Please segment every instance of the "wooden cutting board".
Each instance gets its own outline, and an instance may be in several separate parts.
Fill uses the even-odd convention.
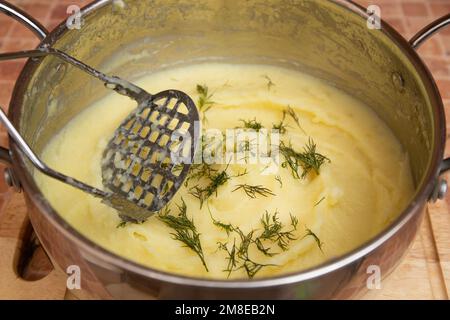
[[[450,294],[450,215],[448,206],[446,201],[441,201],[436,204],[430,206],[422,225],[421,230],[409,252],[399,267],[386,279],[382,281],[381,290],[374,290],[365,295],[362,299],[448,299]],[[0,213],[0,251],[2,255],[0,262],[0,299],[70,299],[80,295],[75,292],[66,292],[66,276],[62,271],[54,270],[41,280],[33,281],[25,281],[18,276],[16,271],[18,262],[25,251],[23,239],[30,230],[26,228],[29,223],[26,214],[26,208],[22,194],[14,194]]]

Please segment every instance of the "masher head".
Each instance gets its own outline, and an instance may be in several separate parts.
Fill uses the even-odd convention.
[[[188,173],[194,158],[196,143],[195,133],[200,129],[194,129],[199,123],[199,115],[195,104],[187,94],[176,90],[167,90],[141,100],[138,106],[121,124],[116,130],[113,137],[109,142],[103,154],[102,165],[102,179],[104,187],[112,194],[103,201],[117,209],[122,219],[126,221],[143,221],[165,206],[171,199],[182,185]]]

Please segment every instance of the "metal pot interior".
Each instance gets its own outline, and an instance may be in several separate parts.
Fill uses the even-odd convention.
[[[433,111],[429,91],[409,56],[384,31],[368,29],[365,18],[347,8],[357,8],[341,1],[311,0],[232,1],[224,0],[166,0],[138,1],[127,0],[124,7],[105,0],[86,10],[81,30],[65,30],[64,25],[46,40],[54,46],[107,73],[133,80],[144,74],[176,65],[205,61],[217,61],[271,64],[304,71],[329,82],[371,106],[393,131],[409,153],[415,185],[420,185],[430,164],[436,142]],[[51,138],[76,115],[92,102],[109,93],[99,81],[52,57],[42,60],[25,84],[19,127],[21,132],[39,154]]]

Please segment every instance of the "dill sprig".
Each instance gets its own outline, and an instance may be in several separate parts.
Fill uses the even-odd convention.
[[[270,251],[271,249],[270,247],[266,247],[263,243],[263,242],[259,237],[257,238],[256,238],[254,242],[258,250],[264,254],[265,255],[271,257],[275,255],[277,254]]]
[[[288,125],[286,125],[286,117],[288,116],[293,119],[293,120],[301,130],[305,133],[304,129],[301,127],[299,118],[295,110],[288,105],[283,111],[281,121],[277,123],[272,125],[272,129],[277,130],[278,130],[280,134],[285,134],[287,131]]]
[[[115,227],[118,228],[123,228],[127,225],[127,221],[122,221]]]
[[[235,231],[239,236],[241,240],[240,244],[238,247],[237,252],[238,256],[247,260],[249,255],[249,248],[250,246],[253,242],[253,236],[255,232],[255,230],[251,230],[246,234],[239,228],[235,227]]]
[[[264,229],[262,233],[259,237],[259,240],[269,240],[275,243],[284,251],[288,249],[289,242],[298,239],[294,237],[294,232],[297,228],[298,223],[298,219],[292,215],[290,215],[291,219],[291,223],[292,229],[285,231],[283,231],[284,225],[279,221],[278,216],[278,212],[276,212],[271,216],[267,210],[265,214],[261,219],[261,223]]]
[[[201,164],[193,164],[190,169],[187,177],[185,181],[185,186],[188,186],[191,180],[195,180],[198,181],[203,178],[209,178],[219,170],[213,168],[212,166],[206,163],[202,162]]]
[[[197,104],[200,111],[203,112],[207,112],[214,104],[215,103],[211,100],[213,95],[214,94],[209,94],[209,89],[206,85],[202,85],[198,84],[197,83],[196,90],[199,96]]]
[[[281,134],[285,134],[287,131],[287,127],[284,123],[284,118],[277,124],[273,124],[272,129],[275,130],[279,130],[277,131]]]
[[[209,177],[211,181],[210,184],[203,188],[199,186],[195,186],[190,190],[190,194],[199,199],[200,203],[200,207],[202,207],[204,202],[211,196],[215,193],[217,197],[217,191],[219,187],[227,182],[230,178],[230,177],[225,170],[220,172]]]
[[[262,124],[256,120],[256,118],[249,120],[245,120],[241,119],[240,121],[244,123],[243,124],[244,128],[251,129],[258,131],[263,128]]]
[[[226,224],[214,219],[211,214],[214,225],[226,231],[228,235],[233,232],[239,237],[240,243],[236,245],[236,236],[233,240],[233,244],[230,249],[228,243],[218,243],[218,249],[226,252],[227,266],[223,271],[228,273],[228,278],[232,272],[241,269],[245,270],[249,278],[253,278],[256,274],[259,271],[264,267],[270,265],[258,263],[249,258],[249,249],[252,244],[261,245],[263,243],[258,243],[254,237],[255,233],[255,229],[245,234],[240,228],[230,224]],[[261,247],[260,250],[265,250],[267,248]],[[267,255],[271,255],[267,249]]]
[[[264,267],[270,266],[274,266],[274,264],[263,264],[252,261],[254,260],[246,259],[244,263],[241,268],[244,268],[249,278],[251,279]]]
[[[259,195],[266,197],[271,195],[274,196],[276,195],[269,189],[261,185],[256,185],[240,184],[231,192],[234,192],[240,189],[244,190],[244,191],[249,197],[254,199],[255,198]]]
[[[302,128],[300,124],[299,118],[294,109],[290,108],[292,107],[288,105],[283,112],[283,120],[285,119],[286,115],[290,116],[292,118],[299,128]]]
[[[322,252],[323,252],[322,247],[323,247],[323,243],[319,238],[312,230],[307,228],[306,230],[306,234],[303,238],[310,236],[314,238],[314,239],[317,244],[317,245]]]
[[[274,85],[275,87],[275,83],[272,80],[268,75],[263,75],[262,77],[267,80],[267,88],[269,92]]]
[[[310,137],[308,141],[302,152],[298,152],[293,149],[291,145],[287,146],[283,141],[280,144],[279,150],[286,160],[282,164],[283,168],[290,167],[293,177],[297,179],[304,178],[309,172],[313,171],[317,174],[319,174],[320,168],[325,162],[330,162],[329,158],[321,154],[316,151],[316,145]],[[302,174],[299,173],[299,169],[302,169]]]
[[[219,245],[219,249],[220,249],[226,252],[227,256],[226,258],[228,261],[226,269],[222,270],[227,273],[227,274],[228,279],[232,272],[236,269],[238,261],[237,260],[236,253],[237,249],[236,244],[236,239],[234,239],[233,245],[230,250],[229,248],[228,250],[227,243],[218,243]]]
[[[227,172],[228,164],[227,167],[222,171],[212,174],[206,177],[211,181],[206,187],[201,187],[198,185],[191,188],[189,192],[190,194],[199,199],[200,203],[200,208],[202,207],[204,202],[214,194],[217,196],[218,188],[223,185],[232,178],[238,177],[247,174],[247,172],[245,169],[244,172],[234,176],[230,176]]]
[[[189,219],[187,216],[187,206],[182,198],[182,205],[177,205],[179,212],[178,216],[171,215],[168,208],[163,212],[161,211],[158,215],[158,219],[164,223],[169,227],[175,231],[171,234],[175,240],[182,242],[186,246],[197,254],[206,270],[209,271],[207,265],[205,261],[200,239],[200,235],[197,231],[193,219]]]
[[[315,203],[314,207],[316,207],[324,200],[325,200],[326,197],[324,195],[322,198]]]
[[[280,175],[276,175],[278,176],[275,176],[275,180],[280,184],[280,188],[282,188],[283,184],[282,180]]]
[[[242,265],[237,269],[242,269],[242,268],[246,271],[247,275],[250,279],[254,277],[263,267],[269,266],[273,266],[273,264],[266,264],[258,263],[252,260],[249,256],[249,248],[251,244],[256,243],[254,238],[255,230],[252,230],[246,234],[239,228],[235,228],[235,232],[237,232],[241,240],[240,244],[236,250],[236,255],[241,259]]]
[[[233,225],[224,223],[214,218],[208,204],[208,209],[209,213],[214,225],[219,228],[223,230],[229,235],[235,230],[235,227]]]
[[[256,149],[258,144],[254,143],[255,139],[251,140],[240,141],[239,143],[236,143],[235,150],[240,153],[244,153],[244,156],[239,160],[244,160],[246,164],[248,161],[250,156],[256,156],[255,148]]]
[[[228,235],[232,232],[234,231],[234,227],[230,224],[226,224],[222,222],[217,220],[213,220],[213,224],[219,228],[225,231],[227,234]]]
[[[255,262],[250,256],[250,248],[253,244],[258,251],[269,257],[278,254],[270,250],[272,249],[264,244],[265,241],[269,241],[278,245],[283,251],[287,250],[290,241],[295,240],[294,233],[297,229],[298,219],[290,213],[291,223],[291,228],[287,231],[277,217],[278,211],[271,216],[268,212],[261,218],[261,223],[265,229],[257,236],[257,230],[253,229],[246,233],[242,231],[239,227],[224,223],[219,221],[214,218],[209,209],[210,216],[215,226],[225,231],[230,238],[231,233],[235,235],[233,239],[232,246],[229,245],[230,242],[218,242],[218,249],[226,252],[227,266],[223,271],[228,273],[228,278],[232,272],[241,269],[245,270],[249,278],[253,278],[263,267],[272,266],[276,266],[273,264],[267,264]],[[237,245],[236,239],[240,240]]]

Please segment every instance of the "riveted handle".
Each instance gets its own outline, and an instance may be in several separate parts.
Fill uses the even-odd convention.
[[[448,14],[431,23],[425,27],[409,40],[410,45],[415,49],[417,49],[435,34],[444,28],[450,25],[450,14]],[[435,201],[438,199],[442,199],[444,198],[448,188],[446,180],[442,178],[437,179],[435,189],[430,197],[430,201]],[[440,169],[440,174],[442,174],[450,169],[450,158],[447,158],[442,161]]]

